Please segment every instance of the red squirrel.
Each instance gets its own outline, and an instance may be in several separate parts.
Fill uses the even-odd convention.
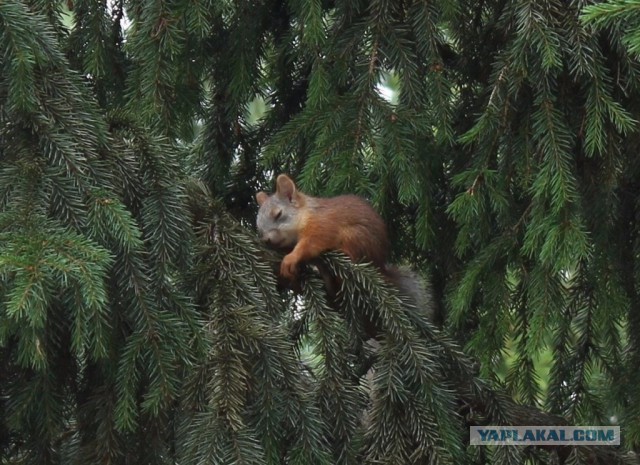
[[[276,180],[276,192],[270,196],[264,192],[256,193],[256,200],[260,207],[257,219],[257,228],[262,240],[272,248],[290,251],[283,259],[280,269],[280,275],[285,278],[291,280],[295,277],[299,264],[318,257],[321,253],[332,250],[342,251],[354,262],[371,262],[385,274],[387,254],[389,247],[386,226],[383,220],[367,201],[355,195],[345,195],[329,198],[319,198],[306,195],[299,191],[291,178],[281,173]]]
[[[299,264],[319,257],[323,252],[334,250],[344,252],[353,262],[371,262],[379,269],[387,281],[391,283],[431,321],[434,317],[434,309],[427,283],[411,270],[386,265],[389,246],[386,225],[378,213],[362,198],[352,195],[346,195],[329,198],[319,198],[306,195],[299,191],[291,178],[281,173],[276,180],[276,191],[272,196],[260,191],[255,195],[259,208],[257,219],[257,228],[262,240],[271,248],[287,251],[280,265],[280,276],[294,283]],[[323,276],[328,291],[335,293],[335,281]],[[377,334],[376,324],[369,322],[367,334],[373,337]]]

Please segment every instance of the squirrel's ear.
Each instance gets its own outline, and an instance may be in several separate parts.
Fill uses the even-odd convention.
[[[255,197],[257,202],[259,206],[262,206],[267,200],[269,196],[263,191],[261,191],[257,193]]]
[[[278,176],[276,183],[276,194],[282,197],[286,197],[289,201],[293,200],[293,199],[296,194],[296,188],[295,184],[291,178],[284,174]]]

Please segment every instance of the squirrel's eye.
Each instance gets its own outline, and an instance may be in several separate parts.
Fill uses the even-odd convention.
[[[282,213],[282,210],[280,210],[275,214],[274,219],[277,220],[281,217]]]

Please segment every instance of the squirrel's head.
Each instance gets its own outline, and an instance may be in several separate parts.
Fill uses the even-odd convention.
[[[256,200],[259,206],[257,221],[257,227],[261,240],[271,247],[277,249],[291,249],[296,245],[300,228],[301,210],[305,203],[305,195],[298,191],[293,180],[284,174],[279,174],[276,183],[276,193],[269,195],[263,191],[256,193]]]

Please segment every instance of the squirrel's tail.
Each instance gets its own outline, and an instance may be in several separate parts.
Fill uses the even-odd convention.
[[[435,312],[434,303],[430,287],[428,281],[415,272],[405,267],[386,266],[384,270],[384,274],[390,283],[394,285],[399,290],[401,295],[408,300],[411,305],[415,307],[417,311],[433,323],[436,311]]]

